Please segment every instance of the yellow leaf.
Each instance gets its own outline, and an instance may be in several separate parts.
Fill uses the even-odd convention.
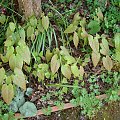
[[[80,76],[82,76],[82,78],[85,72],[83,66],[80,66]]]
[[[74,44],[76,48],[77,48],[79,41],[78,34],[75,32],[74,31],[73,40]]]
[[[2,96],[4,101],[8,104],[10,104],[12,100],[14,97],[14,92],[13,85],[12,84],[6,85],[8,84],[4,84],[2,87]]]
[[[111,71],[112,67],[113,67],[113,63],[110,57],[108,56],[104,57],[102,58],[104,59],[102,59],[104,67],[109,71]]]

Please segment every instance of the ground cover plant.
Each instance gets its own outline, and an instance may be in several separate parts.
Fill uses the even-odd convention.
[[[29,119],[37,114],[37,110],[41,108],[45,115],[51,115],[52,109],[53,106],[57,106],[61,111],[64,107],[65,103],[70,103],[76,107],[80,107],[81,111],[80,114],[86,116],[90,119],[103,107],[105,103],[109,103],[115,101],[119,101],[120,98],[118,94],[120,87],[120,27],[119,23],[120,19],[119,11],[120,3],[119,1],[111,0],[107,1],[91,0],[80,1],[76,0],[75,1],[69,0],[55,0],[42,1],[42,7],[43,11],[37,17],[35,12],[35,14],[26,18],[26,16],[22,16],[16,8],[17,3],[13,1],[11,5],[3,0],[0,5],[1,9],[0,22],[1,30],[0,37],[0,109],[0,119],[4,120],[15,119],[14,114],[18,112]],[[108,96],[103,100],[95,97],[103,94]]]

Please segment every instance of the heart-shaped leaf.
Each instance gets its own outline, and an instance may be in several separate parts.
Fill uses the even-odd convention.
[[[33,103],[29,102],[25,102],[23,106],[21,106],[19,110],[20,110],[20,113],[26,117],[31,117],[36,115],[37,113],[37,109],[35,105]]]
[[[109,56],[105,56],[107,57],[103,57],[103,59],[102,59],[104,67],[109,71],[111,71],[111,70],[113,66],[113,62]]]
[[[45,30],[47,30],[49,26],[49,20],[48,16],[43,16],[42,20],[42,24]]]
[[[73,40],[74,44],[76,48],[77,48],[79,41],[78,34],[75,32],[74,31]]]
[[[62,65],[61,70],[62,73],[66,78],[70,79],[71,77],[71,70],[69,65]]]
[[[97,53],[93,51],[92,54],[92,61],[95,68],[100,60],[100,53]]]
[[[6,85],[8,84],[4,84],[2,87],[2,96],[4,100],[7,104],[10,104],[12,100],[14,97],[14,92],[13,85],[12,84]]]
[[[99,52],[99,44],[98,39],[93,39],[93,36],[92,35],[88,35],[89,44],[93,51],[97,53]]]
[[[56,53],[52,58],[51,61],[51,70],[54,75],[58,70],[60,66],[60,60],[59,62],[58,57]]]
[[[15,67],[14,72],[15,73],[13,83],[16,84],[16,85],[24,90],[26,90],[26,82],[25,77],[22,71],[20,70],[22,69],[16,68]]]
[[[100,53],[104,55],[109,55],[109,48],[108,41],[104,38],[102,38],[102,43],[100,44],[101,48]]]
[[[12,54],[9,60],[9,65],[12,71],[13,70],[15,69],[13,68],[17,68],[16,67],[20,69],[22,69],[23,63],[23,58],[18,54],[15,55],[14,53],[13,56]]]
[[[71,67],[71,70],[74,76],[77,77],[79,76],[80,72],[77,66],[75,65],[77,64],[73,64]]]
[[[64,32],[65,33],[71,33],[75,32],[75,31],[77,28],[78,27],[72,24],[70,24]]]
[[[0,86],[1,86],[5,78],[5,71],[3,67],[1,68],[0,69]]]

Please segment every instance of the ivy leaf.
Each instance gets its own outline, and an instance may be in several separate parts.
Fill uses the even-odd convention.
[[[16,84],[16,85],[24,90],[26,90],[26,84],[25,77],[22,71],[20,70],[22,69],[16,68],[15,67],[14,72],[15,73],[13,83]]]
[[[108,41],[104,38],[102,38],[102,43],[100,44],[101,48],[100,53],[104,55],[109,55],[109,48]]]
[[[88,24],[88,28],[90,28],[90,32],[91,34],[95,34],[100,31],[100,25],[98,21],[93,20],[89,22],[91,23]]]
[[[75,65],[77,64],[73,64],[71,67],[71,70],[75,77],[78,77],[80,73],[80,72],[77,66]]]
[[[34,28],[30,26],[27,28],[27,38],[31,37],[31,36],[34,32]]]
[[[72,24],[70,24],[64,32],[65,33],[71,33],[75,32],[75,31],[77,28],[78,27]]]
[[[13,68],[17,68],[16,67],[20,69],[22,69],[23,63],[23,58],[18,54],[15,55],[14,53],[13,56],[12,54],[9,60],[9,65],[12,71],[13,70],[15,69]]]
[[[61,71],[64,76],[69,79],[71,78],[71,70],[69,65],[62,65],[61,67]]]
[[[3,24],[4,24],[6,20],[6,16],[2,14],[0,16],[0,23]]]
[[[108,56],[104,57],[102,58],[104,59],[102,59],[104,67],[109,71],[111,71],[112,67],[113,67],[113,63],[110,57]]]
[[[31,64],[30,63],[31,56],[29,48],[27,45],[20,43],[19,46],[16,47],[17,54],[18,54],[23,58],[23,62],[24,60],[27,64]]]
[[[51,61],[51,70],[54,75],[58,70],[60,66],[60,60],[59,62],[58,57],[56,53],[52,58]]]
[[[3,67],[1,68],[0,69],[0,86],[1,86],[5,78],[5,71]]]
[[[49,20],[48,16],[43,16],[42,19],[42,24],[44,29],[47,30],[49,26]]]
[[[74,44],[76,48],[77,48],[79,41],[78,34],[75,32],[74,31],[73,40]]]
[[[20,113],[26,117],[31,117],[36,115],[37,113],[37,109],[35,105],[33,103],[29,102],[25,102],[23,106],[21,106],[19,110],[20,110]]]
[[[64,58],[67,62],[67,64],[72,64],[76,62],[75,58],[69,55],[65,56]]]
[[[8,84],[4,84],[2,87],[2,96],[4,101],[8,104],[10,104],[11,103],[13,98],[14,98],[14,92],[13,85],[12,84],[6,85]]]
[[[88,35],[89,44],[93,51],[97,53],[99,52],[99,43],[97,38],[95,39],[94,40],[92,35]]]
[[[92,54],[92,61],[95,68],[100,60],[100,53],[97,53],[93,51]]]
[[[10,22],[9,25],[10,30],[13,32],[14,32],[16,26],[15,25],[13,22]]]

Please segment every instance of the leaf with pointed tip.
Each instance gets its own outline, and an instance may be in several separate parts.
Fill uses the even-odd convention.
[[[92,54],[92,61],[95,68],[100,60],[100,53],[97,53],[93,51]]]
[[[101,48],[100,53],[104,55],[109,55],[109,48],[108,41],[104,38],[102,38],[102,43],[100,44]]]
[[[15,73],[13,83],[16,84],[16,85],[24,90],[26,90],[26,82],[25,77],[21,69],[17,68],[16,69],[15,67],[14,72]]]
[[[52,58],[51,61],[51,70],[54,75],[58,70],[60,66],[60,60],[59,62],[58,57],[56,53]]]
[[[67,62],[67,64],[72,64],[76,62],[75,58],[69,55],[65,56],[64,58]]]
[[[27,38],[31,37],[31,36],[34,32],[34,28],[30,26],[27,28]]]
[[[80,76],[82,76],[82,78],[85,72],[83,66],[80,66]]]
[[[4,24],[6,20],[6,16],[3,14],[1,14],[0,17],[0,23],[3,24]]]
[[[49,26],[49,20],[48,16],[43,16],[42,20],[42,24],[45,30],[47,30]]]
[[[13,32],[14,32],[16,26],[15,25],[13,22],[10,22],[9,25],[10,30]]]
[[[102,59],[104,67],[109,71],[111,71],[111,70],[113,66],[113,62],[109,56],[105,56],[107,57],[103,57],[103,59]]]
[[[47,49],[46,54],[46,59],[48,63],[50,61],[52,57],[52,54],[49,49],[48,51]]]
[[[23,61],[24,61],[28,64],[30,64],[31,55],[30,52],[29,47],[26,45],[21,43],[20,45],[16,47],[16,50],[17,54],[18,54],[22,57]]]
[[[74,44],[76,48],[77,48],[79,41],[78,34],[75,32],[74,31],[73,40]]]
[[[11,103],[13,98],[14,98],[14,92],[13,85],[12,84],[6,85],[8,84],[4,84],[2,87],[2,96],[4,101],[8,104],[10,104]]]
[[[16,67],[20,69],[22,69],[23,63],[23,58],[18,54],[15,55],[14,53],[12,56],[11,54],[9,61],[9,65],[11,69],[11,70],[15,70],[13,69],[16,68]]]
[[[3,67],[1,68],[0,69],[0,86],[1,86],[5,78],[5,71]]]
[[[98,39],[94,39],[92,35],[88,35],[89,44],[93,51],[97,53],[99,52],[99,44]]]
[[[69,53],[67,49],[63,46],[60,46],[61,50],[60,53],[61,55],[65,55],[65,56],[69,55]]]
[[[61,71],[64,76],[69,79],[71,78],[71,70],[69,65],[62,65],[61,67]]]
[[[120,33],[116,33],[114,37],[115,44],[115,48],[120,50]]]
[[[78,27],[72,24],[70,24],[64,32],[65,33],[71,33],[75,32],[75,31],[77,28]]]
[[[77,66],[75,65],[77,64],[73,64],[71,67],[71,70],[74,76],[77,77],[79,76],[80,72]]]
[[[98,18],[101,20],[103,20],[103,14],[100,8],[98,8],[97,13]]]

